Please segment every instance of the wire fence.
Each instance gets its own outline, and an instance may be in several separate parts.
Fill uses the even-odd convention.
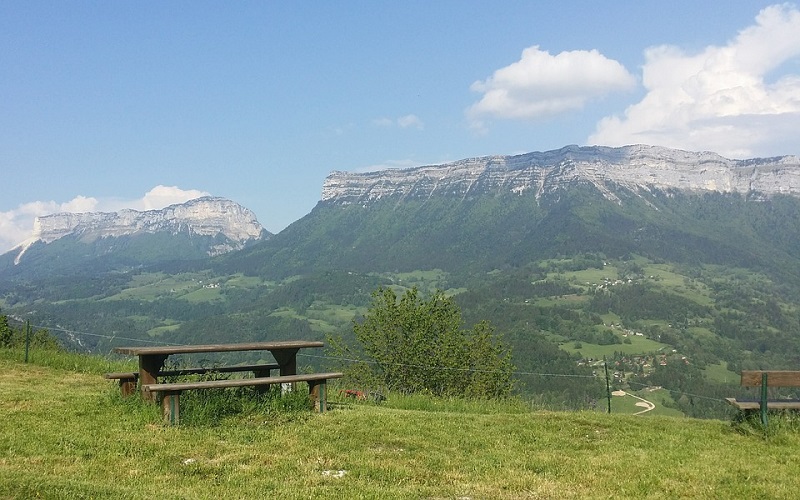
[[[110,342],[119,341],[136,342],[167,346],[179,344],[161,341],[112,335],[106,335],[58,327],[30,324],[31,328],[58,332],[68,335],[78,337],[83,336],[106,339]],[[565,374],[541,372],[513,371],[512,375],[516,377],[531,376],[559,378],[592,379],[597,379],[598,375]],[[468,372],[503,373],[498,371],[467,368],[460,368],[401,363],[388,363],[393,366],[431,370],[450,370]],[[325,355],[317,355],[302,353],[298,353],[297,356],[332,361],[378,365],[382,363],[371,360]],[[694,398],[728,404],[724,399],[689,393],[679,390],[662,387],[662,389]],[[653,386],[632,381],[625,381],[629,386],[637,386],[643,389]],[[8,316],[9,319],[20,325],[26,324],[26,322],[16,317]],[[105,354],[112,355],[113,347]]]

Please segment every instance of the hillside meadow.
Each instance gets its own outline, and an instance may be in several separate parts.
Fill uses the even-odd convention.
[[[251,498],[277,495],[292,498],[795,498],[798,486],[800,432],[780,427],[768,436],[751,426],[734,426],[730,422],[669,417],[533,411],[518,403],[475,403],[417,398],[413,404],[394,396],[382,405],[335,401],[329,413],[291,412],[249,413],[193,425],[164,426],[155,407],[119,397],[114,385],[99,374],[117,365],[87,356],[64,357],[28,365],[6,352],[0,356],[0,498]]]

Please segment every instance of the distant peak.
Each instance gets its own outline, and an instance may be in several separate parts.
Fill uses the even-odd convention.
[[[146,233],[186,233],[200,236],[223,237],[227,242],[215,244],[208,253],[213,255],[242,248],[245,243],[262,238],[266,232],[252,211],[230,200],[218,197],[205,196],[182,203],[170,205],[162,209],[142,211],[127,209],[114,212],[60,213],[37,217],[34,222],[34,233],[32,237],[16,247],[13,251],[19,251],[14,262],[18,263],[28,248],[37,241],[49,243],[70,235],[77,236],[87,242],[102,238],[127,236]]]

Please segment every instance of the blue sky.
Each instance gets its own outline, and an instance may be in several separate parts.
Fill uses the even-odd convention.
[[[206,193],[230,198],[252,209],[266,228],[275,233],[309,212],[317,204],[325,177],[333,170],[359,171],[440,163],[476,156],[550,150],[566,145],[647,143],[693,150],[712,150],[733,158],[800,153],[800,12],[795,5],[753,1],[587,2],[368,1],[360,2],[48,2],[6,0],[0,3],[0,169],[3,187],[0,199],[0,252],[29,237],[34,216],[61,211],[112,211],[122,208],[155,209]]]

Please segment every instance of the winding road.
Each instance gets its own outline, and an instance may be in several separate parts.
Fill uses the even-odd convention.
[[[645,399],[630,393],[624,392],[626,391],[614,391],[611,395],[619,396],[623,396],[627,395],[639,400],[639,402],[635,403],[635,406],[645,408],[640,411],[633,414],[634,415],[640,415],[655,409],[655,404]]]

